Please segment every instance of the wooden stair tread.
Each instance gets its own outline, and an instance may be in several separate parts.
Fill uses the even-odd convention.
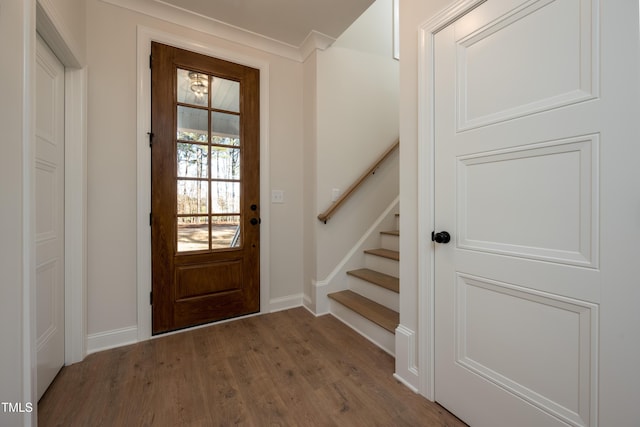
[[[381,248],[377,248],[379,249],[371,249],[363,251],[367,254],[370,254],[394,260],[399,261],[399,252],[397,251]]]
[[[382,287],[392,291],[399,294],[399,278],[392,276],[369,269],[365,268],[355,270],[349,271],[348,270],[347,274],[361,279]]]
[[[329,294],[328,297],[333,299],[348,308],[376,324],[390,332],[395,334],[395,330],[399,323],[399,313],[349,290],[346,290]]]
[[[387,231],[381,231],[380,234],[387,235],[399,236],[399,230],[391,230]]]

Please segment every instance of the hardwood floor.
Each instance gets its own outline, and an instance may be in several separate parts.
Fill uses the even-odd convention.
[[[466,425],[441,407],[417,395],[393,379],[394,359],[328,314],[317,319],[302,307],[291,310],[253,317],[177,334],[90,355],[82,362],[64,368],[38,404],[38,416],[40,426],[325,426],[462,426]]]

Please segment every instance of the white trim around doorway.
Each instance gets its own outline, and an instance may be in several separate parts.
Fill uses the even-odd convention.
[[[452,22],[488,0],[460,0],[451,5],[420,26],[418,33],[418,203],[418,260],[429,260],[418,264],[418,324],[420,324],[418,342],[419,376],[419,393],[431,400],[435,400],[435,332],[434,311],[435,306],[434,283],[434,256],[430,237],[434,227],[434,200],[435,190],[433,161],[435,144],[434,137],[434,56],[433,43],[435,34]]]
[[[87,156],[87,69],[83,67],[80,55],[74,48],[66,30],[56,14],[55,7],[47,0],[43,0],[36,3],[36,29],[65,67],[65,87],[64,91],[65,105],[64,141],[65,145],[65,204],[64,208],[65,214],[65,287],[65,365],[69,365],[83,360],[87,353],[87,314],[86,309],[87,281]],[[30,315],[34,322],[36,314],[34,310]],[[35,117],[35,103],[31,108]]]

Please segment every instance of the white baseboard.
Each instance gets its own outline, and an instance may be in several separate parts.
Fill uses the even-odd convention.
[[[308,300],[305,296],[304,302],[302,307],[304,308],[315,317],[317,317],[322,316],[317,314],[306,304],[308,304]]]
[[[305,294],[303,297],[303,306],[309,311],[313,314],[316,315],[315,312],[315,307],[313,303],[312,298],[308,295]]]
[[[131,344],[138,342],[138,333],[137,326],[128,327],[87,335],[87,354],[91,354],[97,352],[113,348]]]
[[[327,296],[329,292],[329,281],[318,281],[312,280],[312,288],[315,295],[316,300],[315,309],[315,315],[318,316],[326,314],[330,311],[329,305],[329,301]]]
[[[302,306],[304,296],[301,292],[300,294],[291,295],[289,296],[271,299],[269,302],[269,312],[273,313],[274,312],[281,311]]]
[[[412,384],[407,381],[407,380],[396,373],[393,374],[394,379],[401,383],[412,391],[417,394],[419,394],[419,390]]]
[[[138,342],[138,330],[137,326],[133,326],[87,335],[87,355],[101,351],[131,344]],[[269,301],[269,312],[275,312],[303,306],[304,294],[296,294],[290,296],[275,298]],[[201,327],[210,326],[215,323],[210,323],[187,329],[195,329]],[[249,316],[254,316],[257,314],[253,314]],[[228,320],[237,320],[238,318]],[[214,322],[218,324],[223,322]],[[181,330],[180,333],[186,330]]]
[[[396,328],[395,335],[396,371],[394,375],[396,379],[415,392],[419,392],[419,385],[420,381],[418,368],[416,364],[416,333],[412,330],[401,324]]]

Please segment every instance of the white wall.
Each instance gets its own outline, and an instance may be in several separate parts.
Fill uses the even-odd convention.
[[[270,222],[261,226],[270,228],[270,301],[295,296],[300,300],[302,275],[302,64],[214,37],[96,0],[89,0],[87,4],[87,60],[89,68],[88,148],[88,332],[90,337],[106,332],[136,327],[136,190],[136,33],[138,25],[161,31],[221,50],[231,51],[269,64],[269,133],[270,183],[272,188],[284,190],[286,202],[282,205],[271,205]]]
[[[62,39],[63,43],[59,45],[55,37],[48,37],[48,34],[43,34],[44,38],[52,49],[66,66],[80,67],[85,63],[86,41],[86,30],[85,26],[86,4],[85,0],[37,0],[40,10],[44,12],[45,19],[50,20],[57,32],[56,36]],[[70,65],[65,53],[72,53],[74,63]],[[44,16],[39,16],[40,20]],[[39,27],[38,31],[43,31]]]
[[[30,394],[29,385],[22,382],[31,382],[30,350],[28,340],[30,329],[24,303],[29,291],[31,266],[33,255],[29,242],[33,224],[23,196],[27,195],[24,186],[30,186],[27,158],[33,153],[28,152],[30,125],[25,109],[29,104],[24,95],[29,82],[25,77],[25,63],[33,63],[33,53],[24,34],[33,26],[31,16],[36,10],[21,1],[3,1],[0,6],[0,56],[11,60],[4,60],[0,69],[0,128],[2,132],[2,154],[0,161],[0,236],[0,337],[2,344],[0,355],[0,402],[25,402],[25,395]],[[17,426],[28,420],[26,415],[4,413],[0,406],[0,425]]]
[[[377,0],[328,49],[317,53],[316,105],[317,109],[315,198],[317,206],[314,217],[331,205],[332,188],[344,190],[360,176],[398,137],[398,113],[399,63],[393,59],[392,39],[392,0]],[[316,280],[323,282],[370,226],[398,194],[397,156],[386,162],[327,224],[315,220]]]
[[[59,19],[62,31],[69,36],[71,40],[69,44],[77,48],[73,49],[84,56],[86,45],[86,30],[85,26],[86,4],[85,0],[38,0],[38,3],[45,5],[49,4],[51,8],[51,13],[55,15],[56,19]]]

